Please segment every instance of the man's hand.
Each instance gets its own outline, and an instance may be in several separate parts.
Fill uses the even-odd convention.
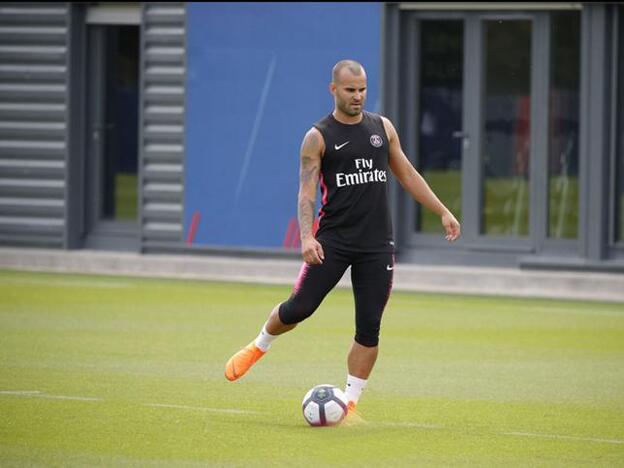
[[[450,211],[447,211],[442,215],[441,220],[444,228],[446,232],[446,240],[450,242],[454,241],[461,236],[461,231],[460,224]]]
[[[318,264],[322,264],[324,259],[324,254],[323,249],[320,243],[313,237],[308,237],[303,240],[301,249],[303,258],[306,263],[312,265]]]

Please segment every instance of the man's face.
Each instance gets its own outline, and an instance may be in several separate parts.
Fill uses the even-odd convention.
[[[355,75],[346,67],[339,72],[336,82],[331,82],[330,89],[335,98],[336,108],[350,116],[357,116],[362,112],[366,97],[366,75],[363,69],[359,75]]]

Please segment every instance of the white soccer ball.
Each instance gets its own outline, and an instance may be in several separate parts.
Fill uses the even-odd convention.
[[[332,426],[338,424],[344,419],[347,414],[347,410],[348,402],[343,391],[331,384],[322,384],[314,387],[307,392],[303,399],[302,406],[304,418],[311,426]]]

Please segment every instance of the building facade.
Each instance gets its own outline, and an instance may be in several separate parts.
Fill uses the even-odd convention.
[[[463,238],[451,246],[445,243],[439,221],[409,198],[393,179],[390,188],[398,259],[404,262],[624,271],[624,3],[487,3],[389,2],[385,3],[3,3],[0,7],[0,244],[5,246],[197,253],[225,252],[296,256],[298,250],[297,201],[299,144],[310,126],[332,110],[333,102],[327,89],[333,64],[344,57],[358,60],[366,66],[369,87],[367,109],[388,115],[398,129],[404,150],[435,191],[462,221]]]

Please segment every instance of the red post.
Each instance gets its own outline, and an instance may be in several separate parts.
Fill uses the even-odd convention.
[[[197,211],[193,214],[191,224],[187,238],[187,244],[190,245],[193,243],[196,233],[201,217],[200,213]]]

